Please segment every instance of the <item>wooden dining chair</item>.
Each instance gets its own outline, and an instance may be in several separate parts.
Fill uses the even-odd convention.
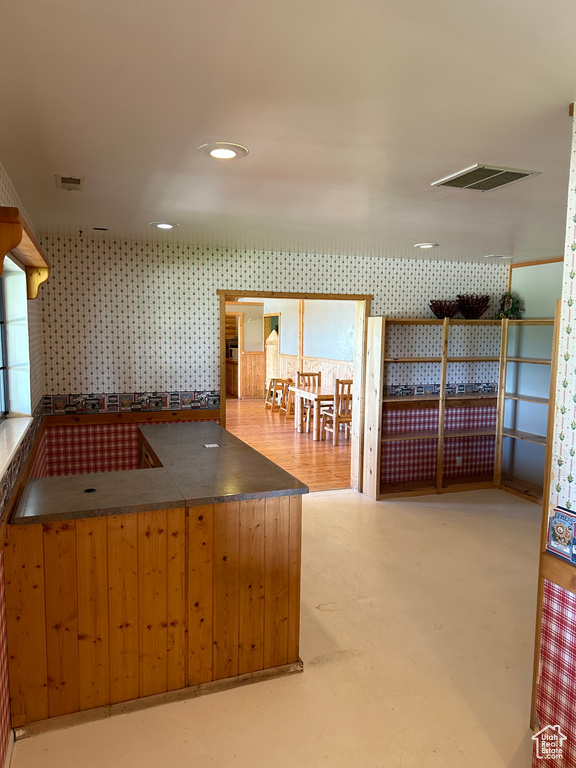
[[[294,393],[289,391],[289,386],[294,384],[294,380],[291,378],[286,378],[283,387],[279,405],[279,410],[281,414],[283,413],[286,418],[294,416]]]
[[[336,379],[334,393],[334,402],[332,406],[322,412],[321,433],[321,439],[326,439],[326,432],[332,432],[333,436],[333,446],[339,445],[339,437],[340,427],[344,426],[346,435],[349,436],[352,422],[352,388],[353,380],[342,380]]]
[[[310,387],[321,386],[321,372],[303,372],[297,371],[297,387]]]
[[[271,378],[269,382],[268,388],[265,400],[265,409],[269,407],[273,413],[273,411],[280,408],[282,401],[284,390],[284,388],[293,383],[293,379],[275,378]]]
[[[321,372],[303,372],[297,371],[297,387],[321,387]],[[313,403],[309,402],[302,402],[302,424],[305,425],[305,431],[310,434],[312,421],[313,407]]]

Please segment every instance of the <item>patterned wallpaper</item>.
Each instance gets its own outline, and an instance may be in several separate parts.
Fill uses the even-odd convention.
[[[322,293],[373,293],[372,315],[431,317],[428,306],[430,298],[450,298],[459,293],[485,292],[497,297],[506,289],[507,265],[406,260],[356,256],[352,257],[320,256],[129,242],[108,239],[45,237],[41,241],[53,266],[52,277],[42,289],[45,350],[48,394],[190,391],[214,391],[219,387],[219,305],[216,289],[303,291]]]
[[[440,357],[442,353],[442,326],[391,326],[387,330],[387,345],[386,354],[390,357],[414,356],[423,357]],[[500,356],[500,325],[496,326],[454,326],[449,328],[449,356],[460,357],[483,355],[488,356]],[[483,384],[482,391],[488,391],[497,387],[499,362],[481,362],[479,363],[449,363],[447,371],[447,386],[454,386],[461,384]],[[387,365],[387,387],[408,386],[412,385],[428,387],[434,382],[438,382],[440,377],[440,363],[402,363]],[[495,310],[489,309],[484,318],[494,317]],[[493,299],[492,308],[498,306]]]
[[[568,201],[566,243],[564,262],[559,339],[554,430],[552,453],[552,467],[550,505],[552,511],[557,504],[576,511],[576,405],[576,284],[576,131],[573,136]]]

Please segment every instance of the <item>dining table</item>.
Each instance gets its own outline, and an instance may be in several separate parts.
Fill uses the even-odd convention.
[[[295,418],[295,428],[299,432],[304,432],[303,415],[303,407],[304,401],[309,401],[312,406],[312,425],[313,423],[312,436],[314,441],[320,440],[321,413],[322,407],[334,403],[334,389],[320,386],[307,386],[289,385],[289,392],[294,394]]]

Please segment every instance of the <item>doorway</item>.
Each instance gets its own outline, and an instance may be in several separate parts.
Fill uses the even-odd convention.
[[[365,367],[366,325],[372,295],[326,294],[310,294],[282,292],[218,290],[220,305],[220,379],[221,404],[220,417],[222,426],[226,427],[226,371],[225,320],[227,303],[238,302],[239,298],[266,299],[296,299],[303,304],[307,300],[355,302],[355,318],[353,340],[353,359],[352,364],[354,382],[353,397],[353,418],[350,443],[350,487],[358,491],[362,490],[363,437],[364,417]],[[298,328],[299,344],[299,351],[301,354],[304,331],[302,326]],[[303,357],[300,353],[298,363],[298,370],[305,369]],[[278,313],[266,313],[272,316]],[[304,317],[301,311],[300,318]]]

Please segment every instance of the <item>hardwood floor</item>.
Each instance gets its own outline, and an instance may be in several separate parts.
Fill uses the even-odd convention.
[[[226,399],[226,429],[308,485],[311,491],[350,488],[351,441],[342,437],[339,445],[334,447],[331,440],[313,442],[311,434],[299,434],[294,428],[294,418],[287,419],[277,411],[273,413],[268,409],[264,409],[264,400],[248,400]]]

